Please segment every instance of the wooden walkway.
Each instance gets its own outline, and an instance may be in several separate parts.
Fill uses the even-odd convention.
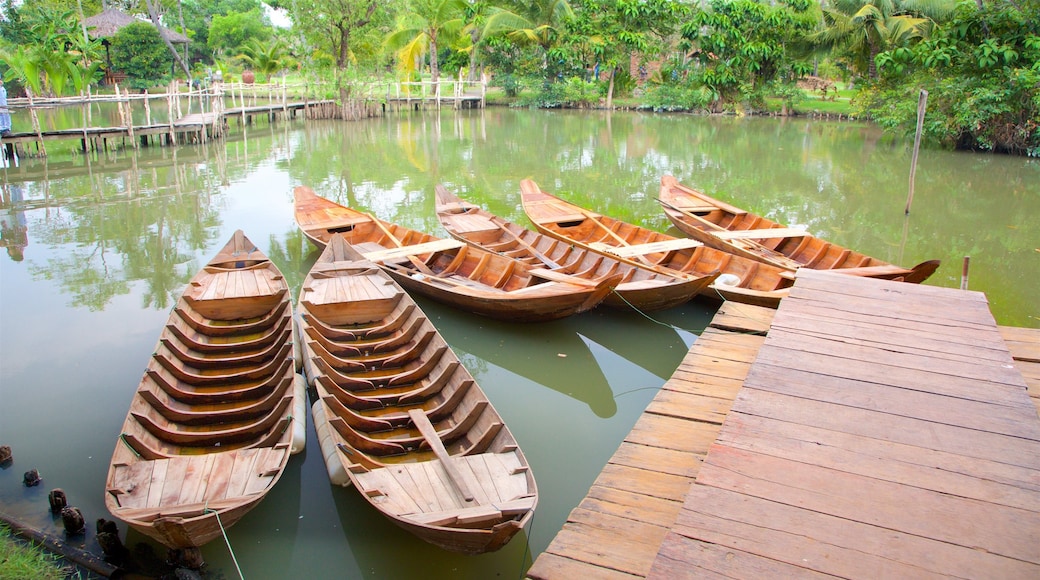
[[[853,280],[811,271],[800,274],[791,296],[785,298],[743,388],[685,501],[675,527],[663,544],[649,578],[671,578],[710,575],[808,577],[905,577],[1040,578],[1040,419],[981,293],[868,280]]]
[[[800,273],[790,297],[784,299],[765,338],[732,332],[753,325],[727,323],[733,304],[724,307],[653,402],[559,534],[528,572],[530,578],[855,577],[1040,577],[1040,420],[1037,403],[1039,331],[997,328],[981,293],[809,272]]]
[[[697,339],[669,381],[661,389],[592,486],[586,498],[571,513],[561,531],[526,573],[533,579],[620,579],[646,577],[661,544],[678,517],[683,501],[757,353],[775,310],[725,301],[707,329]]]

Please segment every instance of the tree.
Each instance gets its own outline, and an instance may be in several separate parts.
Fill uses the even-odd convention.
[[[180,66],[184,73],[186,79],[191,79],[191,73],[187,64],[182,58],[170,40],[167,35],[166,29],[162,26],[156,6],[151,0],[145,0],[145,4],[150,18],[162,43],[166,46],[174,61]]]
[[[405,70],[411,70],[413,63],[418,62],[428,50],[430,57],[431,74],[433,82],[438,82],[439,76],[438,39],[444,36],[453,36],[457,38],[461,33],[465,22],[463,18],[467,5],[465,0],[409,0],[410,12],[403,13],[398,22],[397,29],[386,38],[386,45],[388,49],[397,53]]]
[[[245,43],[241,48],[242,53],[235,57],[248,64],[253,70],[269,79],[279,72],[293,65],[295,61],[287,51],[285,43],[281,41],[270,42],[266,43],[254,38]]]
[[[700,67],[694,74],[696,82],[704,86],[715,95],[715,105],[749,100],[760,106],[764,89],[778,82],[792,84],[811,69],[807,64],[788,54],[787,46],[813,29],[816,23],[809,0],[782,0],[774,4],[768,4],[754,0],[712,0],[708,9],[697,13],[681,26],[681,35]]]
[[[291,12],[294,24],[302,29],[312,45],[324,50],[334,56],[337,70],[345,70],[351,61],[353,40],[366,32],[367,28],[389,18],[393,5],[382,0],[293,0]]]
[[[208,46],[214,55],[232,55],[238,53],[244,45],[253,41],[260,42],[266,42],[271,36],[272,30],[269,20],[259,8],[255,8],[247,12],[231,12],[225,15],[217,15],[213,16],[208,35]]]
[[[850,59],[853,70],[872,79],[878,78],[874,59],[881,52],[927,38],[935,23],[949,17],[954,9],[956,0],[831,0],[831,4],[823,12],[823,29],[806,36],[806,40],[818,50],[836,56],[845,55]]]
[[[876,59],[880,78],[860,93],[855,102],[858,109],[889,130],[901,130],[911,135],[916,129],[916,97],[922,88],[930,92],[924,126],[926,136],[948,146],[963,149],[977,149],[1040,156],[1040,10],[1011,0],[991,0],[980,10],[972,1],[960,4],[953,18],[936,29],[930,38],[911,47],[899,47],[880,53]]]
[[[628,64],[633,55],[651,58],[662,52],[666,38],[674,33],[681,17],[689,13],[688,5],[672,0],[578,0],[576,4],[579,8],[576,12],[578,16],[567,26],[569,43],[578,53],[587,52],[582,61],[590,57],[609,71],[609,83],[607,91],[607,109],[612,108],[616,72],[619,68]]]
[[[0,58],[14,71],[17,78],[35,93],[61,95],[66,94],[69,86],[79,93],[96,78],[101,60],[101,41],[85,38],[75,12],[67,9],[56,9],[38,5],[20,9],[13,8],[6,14],[17,26],[12,30],[20,41],[10,49],[0,49]],[[8,29],[4,26],[5,35]]]
[[[132,88],[143,89],[167,82],[173,59],[163,42],[157,29],[151,24],[141,22],[128,25],[118,32],[111,42],[110,49],[113,61],[120,63],[120,69],[128,75],[129,83]]]

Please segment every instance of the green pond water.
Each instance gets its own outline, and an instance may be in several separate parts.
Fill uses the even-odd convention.
[[[21,159],[0,169],[4,250],[0,255],[0,444],[13,447],[14,463],[0,470],[0,510],[60,536],[62,523],[47,511],[47,491],[61,487],[90,524],[108,515],[103,502],[105,475],[129,402],[172,306],[189,278],[240,228],[279,265],[295,294],[317,254],[294,225],[292,187],[305,184],[321,195],[409,227],[445,236],[434,214],[434,186],[438,183],[508,219],[527,224],[519,200],[519,180],[531,177],[545,190],[598,212],[677,235],[655,201],[660,175],[667,173],[718,198],[901,266],[938,257],[944,264],[926,284],[959,288],[964,257],[970,256],[969,289],[987,294],[996,323],[1040,328],[1040,162],[1028,159],[924,150],[918,162],[912,211],[905,217],[912,143],[885,138],[870,124],[748,118],[715,118],[629,113],[527,111],[494,108],[483,111],[425,111],[350,123],[301,121],[232,129],[227,140],[172,148],[112,149],[85,157],[50,141],[48,159]],[[227,533],[231,549],[219,539],[202,549],[211,578],[237,578],[235,559],[246,578],[518,578],[553,538],[642,412],[714,314],[719,304],[698,299],[679,308],[650,314],[600,310],[552,323],[516,324],[489,320],[417,299],[505,419],[531,463],[541,495],[532,524],[500,552],[474,557],[455,555],[426,544],[381,518],[353,489],[331,487],[310,424],[308,449],[291,460],[286,473],[265,500]],[[22,487],[22,473],[36,467],[44,478],[40,487]],[[96,551],[93,533],[69,540]],[[132,531],[125,541],[163,550]]]

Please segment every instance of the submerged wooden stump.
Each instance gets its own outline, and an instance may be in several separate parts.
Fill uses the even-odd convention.
[[[32,470],[25,472],[23,476],[23,482],[26,487],[32,487],[38,485],[42,480],[42,479],[37,469],[32,469]]]
[[[68,504],[67,497],[64,491],[59,488],[55,488],[48,494],[48,499],[52,513],[60,513]]]
[[[11,462],[13,458],[11,447],[6,445],[2,445],[4,446],[0,446],[0,464],[5,464]]]
[[[85,521],[79,509],[75,507],[67,507],[61,508],[61,515],[65,529],[67,534],[79,534],[85,531]]]

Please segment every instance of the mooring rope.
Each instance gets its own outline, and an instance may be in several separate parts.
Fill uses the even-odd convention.
[[[611,291],[618,296],[623,301],[633,310],[649,320],[659,325],[666,326],[679,331],[690,332],[674,325],[657,320],[642,311],[630,302],[620,293],[615,288]]]
[[[204,513],[213,513],[215,516],[232,559],[241,580],[244,580],[244,576],[242,572],[225,530],[220,519],[218,511],[208,508],[208,504],[204,509]]]
[[[531,531],[525,529],[526,540],[525,541],[525,551],[521,561],[520,572],[518,576],[518,579],[522,580],[526,571],[525,566],[528,555],[532,551],[530,550],[531,532],[533,530],[533,523],[535,515],[532,511],[530,522]]]

